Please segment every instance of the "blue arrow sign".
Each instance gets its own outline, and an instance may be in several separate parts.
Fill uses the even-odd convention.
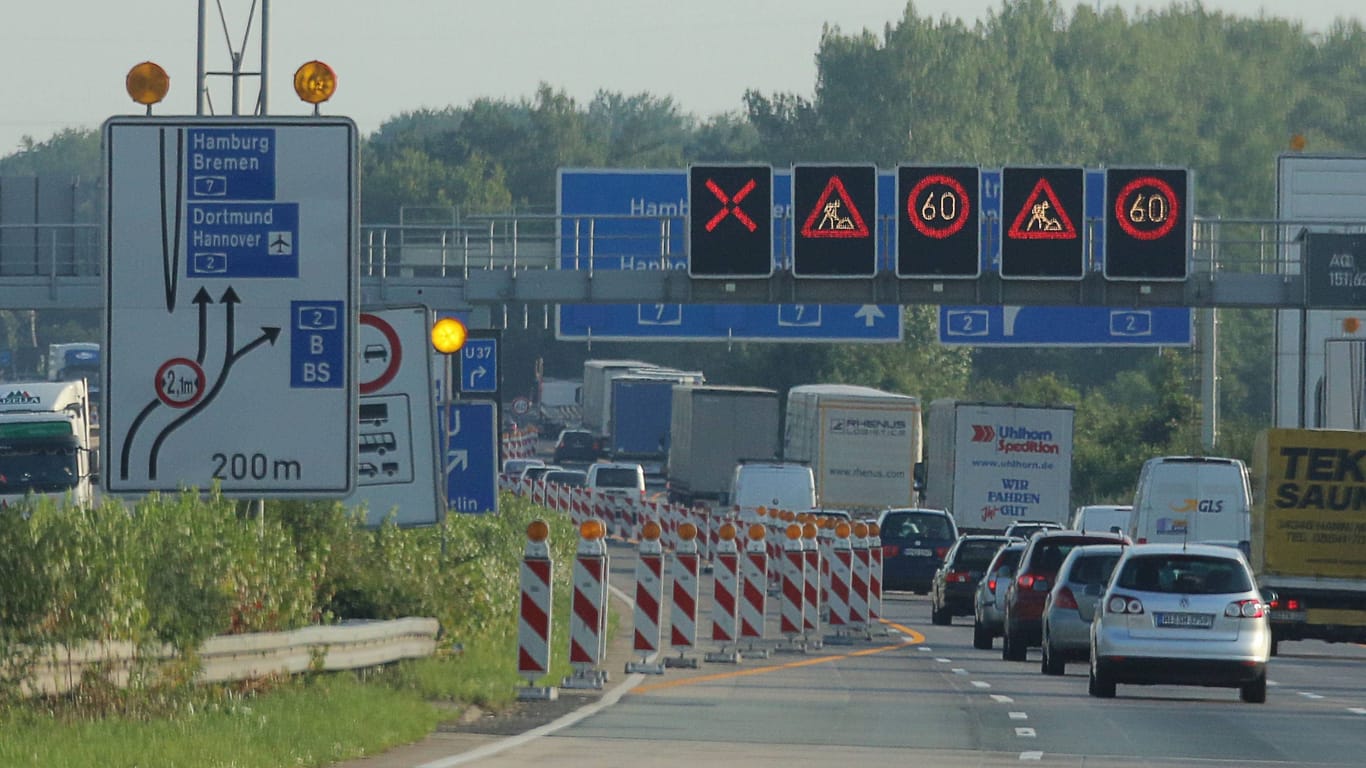
[[[439,409],[447,426],[447,436],[443,458],[446,481],[448,510],[462,513],[497,512],[497,404],[486,401],[465,401],[451,404],[449,413],[444,406]]]
[[[686,272],[687,173],[683,170],[628,170],[586,169],[559,172],[559,211],[561,216],[560,265],[562,269],[673,269]],[[901,311],[894,305],[717,305],[629,304],[625,305],[560,305],[557,310],[557,338],[562,340],[791,341],[898,342],[902,337]],[[774,263],[776,269],[790,268],[792,234],[791,173],[774,173]],[[889,222],[895,206],[892,174],[879,175],[878,219]],[[886,225],[878,236],[878,262],[882,269],[891,269],[889,242],[881,233],[892,229]]]
[[[461,389],[462,393],[496,393],[498,389],[498,365],[497,340],[492,338],[468,339],[460,351]]]
[[[1074,306],[1023,307],[1011,306],[941,306],[939,314],[939,335],[941,344],[981,346],[1189,346],[1192,342],[1191,314],[1188,308],[1117,309],[1108,307]]]

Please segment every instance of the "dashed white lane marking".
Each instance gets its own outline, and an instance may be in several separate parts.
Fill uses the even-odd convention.
[[[986,689],[991,687],[989,683],[984,681],[977,681],[973,680],[975,681],[970,681],[973,686],[980,689]]]
[[[932,647],[926,646],[918,646],[917,649],[920,652],[932,652]]]
[[[1035,738],[1036,734],[1035,729],[1031,727],[1017,727],[1014,729],[1016,737],[1029,738]]]
[[[1043,755],[1043,751],[1025,751],[1020,753],[1019,760],[1024,761],[1037,761],[1042,759]]]
[[[1347,710],[1353,714],[1362,715],[1366,715],[1366,708],[1360,707],[1352,707]]]
[[[1316,693],[1305,691],[1298,691],[1299,695],[1309,699],[1315,700],[1325,698],[1321,695]]]
[[[951,671],[953,674],[962,675],[967,675],[967,670],[963,668],[952,668]]]
[[[1029,718],[1026,712],[1018,711],[1012,711],[1008,713],[1009,718],[1013,720],[1025,720]]]
[[[1278,686],[1281,684],[1280,683],[1273,680],[1268,680],[1267,685],[1273,687]]]
[[[990,697],[992,700],[998,703],[1013,703],[1013,700],[1010,696],[998,694],[991,694]]]
[[[938,663],[951,663],[951,659],[942,657],[936,657],[935,660]]]

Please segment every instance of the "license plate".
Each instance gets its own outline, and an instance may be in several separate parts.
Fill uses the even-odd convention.
[[[933,556],[933,550],[927,549],[912,548],[905,551],[905,555],[909,557],[922,556]]]
[[[1155,617],[1157,625],[1161,627],[1186,628],[1212,628],[1214,621],[1214,614],[1192,613],[1156,613]]]

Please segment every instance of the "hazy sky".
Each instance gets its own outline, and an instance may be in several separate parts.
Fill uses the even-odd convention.
[[[338,93],[323,109],[324,114],[351,116],[366,135],[398,113],[428,107],[463,106],[480,95],[515,100],[532,97],[543,81],[586,104],[598,90],[671,96],[682,110],[702,116],[741,109],[743,91],[813,93],[815,56],[823,24],[829,22],[847,33],[870,29],[878,33],[902,17],[907,0],[484,0],[269,0],[269,112],[276,115],[308,114],[291,89],[293,70],[310,59],[324,60],[338,72]],[[40,142],[65,127],[96,128],[110,115],[142,112],[125,93],[123,80],[131,65],[153,59],[171,74],[171,93],[154,114],[170,116],[196,113],[197,0],[6,0],[0,14],[0,60],[7,75],[0,80],[0,157],[14,152],[25,134]],[[1252,16],[1264,14],[1299,20],[1310,30],[1325,30],[1336,18],[1363,18],[1362,0],[1204,0],[1205,8]],[[253,5],[259,18],[261,0],[207,0],[209,25],[205,49],[208,70],[230,70],[228,36],[239,51]],[[918,15],[961,17],[970,23],[1001,7],[1001,0],[913,0]],[[210,79],[216,114],[232,113],[227,78]],[[252,25],[244,69],[259,70],[259,26]],[[1100,4],[1131,9],[1165,7],[1166,1],[1100,0]],[[253,103],[258,85],[245,79],[243,91]],[[1095,5],[1098,0],[1062,0],[1062,6]],[[226,29],[216,10],[221,5],[227,17]]]

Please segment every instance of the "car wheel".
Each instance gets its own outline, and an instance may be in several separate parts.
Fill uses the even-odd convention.
[[[952,617],[947,608],[936,608],[932,602],[931,611],[931,620],[934,625],[943,626],[951,624]]]
[[[1107,698],[1113,698],[1116,694],[1116,685],[1114,681],[1098,669],[1097,663],[1093,661],[1090,668],[1088,684],[1088,692],[1092,697]]]
[[[1003,639],[1002,656],[1004,660],[1011,661],[1025,661],[1027,657],[1027,649],[1023,642],[1023,638],[1010,632],[1008,624]]]
[[[1279,639],[1273,634],[1271,639],[1269,653],[1270,656],[1277,656],[1278,654]]]
[[[991,650],[993,643],[993,635],[979,624],[974,623],[973,644],[974,648],[982,650]]]
[[[1249,703],[1265,703],[1266,699],[1267,685],[1265,670],[1259,677],[1253,681],[1242,685],[1240,688],[1240,697],[1242,701]]]
[[[1042,645],[1042,655],[1041,670],[1044,675],[1057,676],[1065,674],[1065,662],[1059,659],[1051,650],[1046,635]]]

